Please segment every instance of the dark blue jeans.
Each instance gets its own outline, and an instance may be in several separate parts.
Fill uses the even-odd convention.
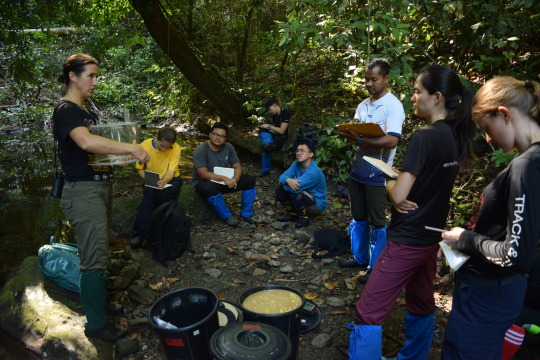
[[[299,210],[306,209],[306,213],[311,216],[316,216],[320,214],[319,209],[314,197],[309,193],[307,191],[303,191],[299,193],[293,193],[285,190],[284,186],[280,185],[275,190],[275,196],[277,200],[281,203],[285,205],[291,205],[294,209]]]
[[[149,187],[143,185],[143,196],[132,230],[132,235],[146,238],[147,229],[149,224],[150,218],[154,210],[161,205],[166,202],[177,199],[183,182],[182,178],[176,176],[169,184],[172,186],[162,189],[162,190]]]
[[[512,278],[483,279],[486,283],[481,285],[482,279],[477,275],[466,273],[460,269],[455,273],[456,281],[451,311],[446,328],[444,341],[440,359],[449,360],[457,359],[462,360],[474,359],[499,360],[502,356],[504,336],[509,327],[514,323],[522,307],[527,284],[526,274],[519,274]]]

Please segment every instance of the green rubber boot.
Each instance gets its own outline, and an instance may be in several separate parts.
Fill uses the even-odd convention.
[[[90,338],[98,339],[113,343],[126,335],[122,330],[118,329],[113,325],[108,323],[106,288],[107,272],[96,273],[86,272],[81,272],[80,279],[80,293],[82,305],[86,315],[87,321],[85,325],[85,335]]]
[[[80,297],[87,320],[85,328],[91,331],[102,329],[108,324],[106,288],[106,272],[97,273],[80,271]]]

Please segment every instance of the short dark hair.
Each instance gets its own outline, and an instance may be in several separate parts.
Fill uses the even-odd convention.
[[[70,82],[69,75],[70,72],[74,72],[75,76],[80,76],[85,70],[86,65],[91,64],[98,65],[98,61],[90,55],[84,54],[74,54],[67,58],[63,65],[63,71],[61,75],[57,78],[57,81],[67,86],[68,86]]]
[[[296,151],[299,145],[306,145],[310,150],[312,152],[315,154],[317,148],[317,144],[313,141],[308,139],[302,138],[304,139],[297,139],[294,143],[292,147],[293,151]]]
[[[388,60],[384,58],[375,58],[368,62],[368,63],[366,67],[367,68],[371,70],[378,67],[380,69],[379,71],[382,76],[386,76],[389,75],[390,68],[390,64]]]
[[[217,129],[221,129],[225,130],[226,136],[228,136],[228,125],[222,122],[217,121],[219,122],[214,123],[212,127],[210,132],[214,132],[212,131],[217,128]]]
[[[163,141],[173,144],[176,140],[177,133],[173,128],[169,127],[163,127],[165,128],[160,129],[157,134],[157,139],[161,141]]]
[[[281,107],[282,105],[282,104],[279,98],[273,96],[273,97],[268,98],[264,104],[264,107],[267,109],[274,104],[276,104]]]

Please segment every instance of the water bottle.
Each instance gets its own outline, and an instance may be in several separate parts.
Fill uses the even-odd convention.
[[[530,333],[535,335],[540,333],[540,326],[539,326],[532,324],[525,324],[521,326],[528,331]]]

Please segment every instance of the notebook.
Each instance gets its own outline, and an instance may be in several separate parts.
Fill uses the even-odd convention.
[[[375,123],[347,123],[341,124],[336,125],[339,131],[344,131],[348,128],[356,133],[360,135],[371,137],[383,136],[386,135],[385,133],[379,125]]]
[[[378,159],[366,156],[363,156],[363,159],[383,172],[388,176],[393,179],[397,179],[398,175],[398,173],[396,172],[389,166],[384,162]]]
[[[233,168],[221,167],[214,167],[214,174],[224,176],[229,178],[233,178],[234,174],[234,170]],[[225,185],[225,182],[221,181],[211,180],[213,182],[220,184]]]
[[[145,186],[146,186],[157,189],[161,189],[158,185],[157,183],[160,179],[160,174],[152,171],[145,170],[145,177],[144,182]],[[165,184],[164,189],[172,185],[169,184]]]
[[[451,248],[445,243],[442,240],[439,244],[446,258],[449,265],[453,270],[457,271],[470,257],[470,256],[463,253],[457,250]]]

